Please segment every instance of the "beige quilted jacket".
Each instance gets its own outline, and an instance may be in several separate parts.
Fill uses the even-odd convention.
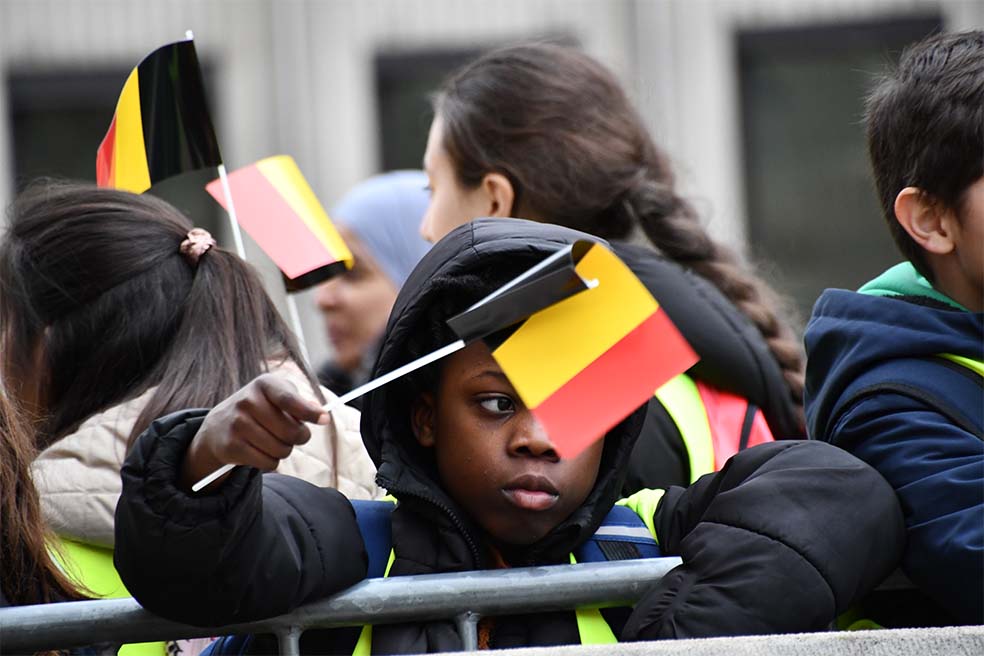
[[[125,456],[127,439],[134,423],[153,390],[91,417],[74,432],[44,450],[34,462],[33,473],[41,498],[43,512],[53,530],[63,537],[104,547],[112,547],[114,539],[114,512],[121,490],[120,470]],[[379,498],[383,493],[374,482],[375,468],[362,443],[359,426],[360,415],[357,410],[344,406],[332,413],[332,423],[325,426],[309,425],[313,436],[306,444],[294,449],[290,457],[280,463],[277,472],[295,476],[322,487],[335,487],[348,497],[356,499]],[[295,365],[278,367],[277,373],[284,374],[307,398],[315,399],[307,380]],[[337,480],[332,457],[332,436],[337,436]],[[326,399],[331,400],[335,395],[323,388]]]

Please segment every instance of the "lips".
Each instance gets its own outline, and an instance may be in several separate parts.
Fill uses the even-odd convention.
[[[502,490],[508,501],[522,510],[537,511],[544,511],[553,507],[559,499],[559,492],[548,478],[541,476],[528,474],[518,477],[506,485]]]
[[[337,344],[343,342],[347,337],[347,333],[344,329],[335,326],[329,325],[328,331],[330,340],[333,344]]]

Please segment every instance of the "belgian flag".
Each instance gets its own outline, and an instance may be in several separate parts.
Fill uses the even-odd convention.
[[[353,267],[354,258],[293,159],[285,154],[261,160],[232,172],[228,177],[230,191],[237,205],[239,223],[281,270],[287,290],[291,292],[305,289]],[[218,203],[228,210],[228,200],[222,188],[220,178],[207,184],[206,189]]]
[[[573,457],[648,400],[661,385],[695,365],[699,358],[648,290],[618,257],[599,243],[581,241],[565,250],[562,266],[539,266],[505,287],[447,322],[464,342],[481,337],[528,409],[540,421],[562,457]]]
[[[180,173],[221,164],[222,160],[205,99],[204,90],[197,54],[192,40],[184,40],[162,46],[143,59],[127,78],[122,91],[110,126],[96,154],[97,185],[142,193],[156,183]]]

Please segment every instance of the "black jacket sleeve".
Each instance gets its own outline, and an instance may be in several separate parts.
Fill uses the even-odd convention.
[[[127,589],[145,608],[170,619],[206,627],[248,621],[288,612],[299,605],[348,587],[366,576],[367,557],[351,503],[336,490],[316,487],[299,479],[273,474],[260,475],[257,470],[239,466],[215,492],[189,496],[175,485],[185,452],[207,412],[203,410],[177,413],[158,420],[137,440],[122,468],[123,490],[116,511],[115,564]]]
[[[809,441],[788,441],[762,445],[739,452],[719,472],[702,477],[688,489],[669,488],[655,513],[656,528],[663,553],[680,555],[683,561],[641,599],[623,630],[624,640],[642,640],[816,631],[824,629],[840,613],[882,581],[900,562],[905,540],[901,510],[892,489],[877,472],[849,454],[827,444]]]

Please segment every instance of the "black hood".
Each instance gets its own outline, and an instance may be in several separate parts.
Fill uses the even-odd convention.
[[[564,246],[583,239],[606,244],[603,240],[566,228],[516,219],[477,219],[454,230],[434,246],[415,268],[397,297],[384,334],[372,377],[384,374],[456,339],[448,330],[444,335],[421,334],[430,330],[428,313],[436,303],[442,303],[442,281],[481,271],[492,279],[458,308],[449,308],[456,313]],[[378,470],[377,481],[416,513],[435,525],[448,522],[462,534],[478,562],[470,567],[481,566],[485,551],[476,547],[477,529],[440,486],[430,453],[418,446],[409,422],[413,390],[398,381],[365,395],[361,427],[364,443]],[[624,471],[642,423],[643,412],[637,411],[606,434],[604,451],[596,485],[580,509],[527,551],[532,563],[566,558],[571,549],[593,533],[619,496]]]

